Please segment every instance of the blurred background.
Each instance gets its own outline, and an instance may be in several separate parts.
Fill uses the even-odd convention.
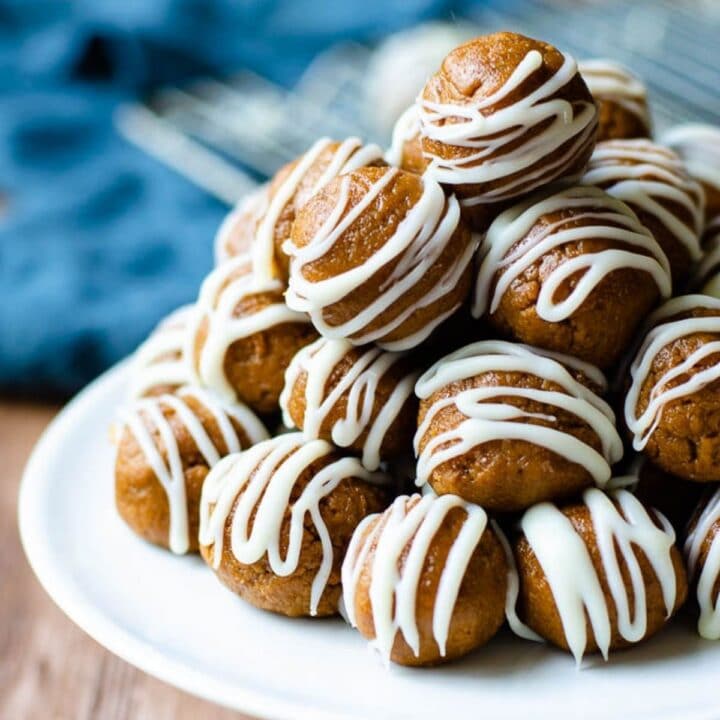
[[[212,262],[212,236],[230,205],[322,135],[341,137],[353,134],[387,145],[393,123],[449,49],[470,36],[499,29],[514,29],[548,40],[580,57],[613,57],[637,72],[649,86],[656,127],[690,119],[717,122],[720,118],[720,2],[716,0],[549,1],[515,0],[1,0],[0,7],[0,393],[46,399],[64,399],[136,347],[165,313],[193,299]]]

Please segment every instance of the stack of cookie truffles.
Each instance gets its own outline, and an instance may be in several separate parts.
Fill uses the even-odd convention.
[[[644,85],[627,69],[610,60],[577,60],[545,42],[506,31],[476,38],[451,51],[398,122],[388,150],[355,138],[320,140],[232,210],[216,237],[216,266],[202,284],[195,303],[170,315],[135,353],[129,399],[116,432],[115,490],[118,513],[139,536],[176,554],[199,553],[227,589],[258,608],[292,617],[342,616],[389,662],[420,667],[450,661],[488,644],[505,623],[523,641],[545,641],[581,659],[641,643],[664,628],[685,603],[704,639],[720,637],[720,128],[687,124],[655,139]]]

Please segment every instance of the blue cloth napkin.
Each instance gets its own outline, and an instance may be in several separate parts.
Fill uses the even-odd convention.
[[[314,54],[335,42],[350,39],[368,41],[421,20],[449,14],[457,3],[441,0],[365,0],[361,2],[278,0],[0,0],[0,233],[0,391],[45,396],[67,396],[136,347],[162,315],[195,297],[199,284],[212,265],[212,237],[226,208],[117,137],[110,120],[117,103],[162,84],[176,82],[197,75],[248,67],[280,83],[291,85]]]

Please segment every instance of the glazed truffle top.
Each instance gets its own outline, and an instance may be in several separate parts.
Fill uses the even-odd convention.
[[[618,269],[633,268],[651,275],[661,294],[666,297],[671,294],[671,278],[668,260],[657,242],[627,205],[595,187],[578,186],[563,189],[550,194],[540,194],[505,211],[491,224],[480,252],[482,259],[478,275],[472,312],[475,317],[495,312],[504,294],[522,273],[556,247],[595,238],[617,245],[598,251],[578,254],[556,266],[542,284],[536,304],[537,316],[549,322],[558,322],[571,317],[608,274]],[[556,300],[558,288],[567,285],[569,292],[560,300]],[[581,279],[569,286],[567,281],[582,272]]]
[[[196,342],[201,327],[207,322],[206,337],[196,361],[190,363],[197,380],[233,398],[235,393],[225,374],[224,366],[226,351],[236,341],[285,323],[308,323],[308,317],[292,310],[283,301],[283,285],[279,280],[258,277],[253,271],[252,258],[248,255],[240,255],[220,265],[208,275],[202,285],[197,303],[197,311],[193,316],[193,321],[186,335],[185,353],[187,358],[196,358]]]
[[[416,385],[416,394],[422,399],[429,399],[439,393],[419,427],[415,438],[416,452],[435,415],[453,403],[466,419],[457,426],[438,435],[426,444],[419,456],[417,470],[417,483],[424,484],[437,466],[460,456],[483,442],[506,439],[521,440],[542,446],[585,468],[597,485],[604,486],[611,476],[610,465],[622,458],[622,443],[615,427],[613,413],[608,404],[571,375],[567,367],[579,372],[602,387],[604,383],[603,375],[591,365],[559,354],[540,351],[521,344],[490,340],[471,344],[440,360],[420,377]],[[601,453],[570,434],[533,421],[554,419],[549,416],[530,413],[510,403],[503,402],[503,398],[519,398],[544,404],[572,414],[593,429],[600,441]],[[444,397],[439,391],[452,384],[484,374],[493,372],[526,374],[535,376],[559,386],[562,390],[536,389],[510,385],[470,387]]]
[[[720,580],[720,532],[717,528],[720,524],[720,490],[717,490],[708,500],[696,518],[688,535],[684,548],[688,563],[689,575],[697,581],[697,597],[700,608],[700,616],[698,624],[698,631],[701,636],[708,639],[720,639],[720,596],[715,592]],[[707,553],[701,568],[699,567],[702,552]]]
[[[200,544],[212,548],[213,567],[218,568],[221,561],[227,524],[230,532],[230,549],[239,562],[250,565],[266,557],[274,573],[285,577],[298,569],[306,525],[310,523],[321,540],[323,551],[322,561],[312,584],[310,614],[315,615],[333,566],[333,545],[319,505],[343,480],[352,478],[376,482],[384,482],[385,476],[367,472],[357,458],[341,457],[332,445],[322,440],[305,441],[301,433],[288,433],[262,442],[239,454],[230,455],[222,460],[206,478],[202,493],[200,512]],[[314,472],[318,462],[322,466]]]
[[[683,159],[690,174],[695,178],[720,192],[720,128],[711,125],[699,124],[687,124],[674,127],[663,135],[661,139],[662,143],[674,149]]]
[[[668,616],[674,611],[678,594],[678,583],[671,552],[675,541],[675,534],[669,522],[659,513],[652,514],[629,492],[620,489],[608,494],[592,487],[583,494],[582,504],[588,510],[605,580],[614,609],[619,635],[628,642],[641,641],[647,632],[648,608],[644,580],[637,554],[638,550],[642,552],[657,577]],[[579,664],[587,646],[587,625],[591,628],[600,651],[607,660],[612,634],[611,610],[587,545],[573,521],[573,507],[564,511],[549,503],[541,503],[526,511],[519,525],[529,546],[537,558],[551,590],[569,647]],[[528,637],[523,625],[517,629],[522,636]],[[512,612],[509,616],[512,628],[514,621]]]
[[[243,444],[239,429],[250,444],[267,439],[267,431],[254,413],[240,403],[227,403],[210,391],[192,386],[185,386],[175,394],[141,399],[123,414],[123,424],[135,439],[146,461],[167,494],[170,521],[169,534],[169,548],[176,553],[187,552],[189,544],[184,462],[177,439],[175,426],[180,425],[187,431],[208,467],[212,467],[219,462],[222,455],[240,451]],[[201,415],[202,408],[217,428],[224,447],[219,447],[213,440]]]
[[[704,212],[704,194],[700,184],[688,175],[680,158],[675,152],[648,140],[638,139],[634,140],[612,140],[598,143],[582,182],[603,188],[613,196],[654,217],[685,249],[692,260],[697,260],[701,257],[700,236],[703,230]]]
[[[385,513],[370,515],[363,520],[354,533],[343,564],[342,577],[345,610],[349,624],[357,625],[355,601],[359,582],[369,556],[372,551],[372,564],[369,569],[370,585],[369,589],[375,634],[374,644],[385,660],[389,661],[396,635],[399,631],[416,656],[420,653],[420,633],[415,610],[423,566],[436,533],[450,513],[458,509],[464,511],[465,519],[453,542],[439,582],[433,610],[432,632],[441,654],[444,655],[454,608],[468,564],[488,525],[488,519],[484,510],[453,495],[428,495],[399,496]]]
[[[242,199],[226,216],[216,234],[214,244],[215,264],[220,264],[237,255],[250,253],[254,245],[256,227],[258,222],[266,212],[269,200],[269,184],[265,183]]]
[[[503,32],[477,38],[457,48],[446,57],[439,72],[430,79],[418,101],[423,138],[458,150],[442,155],[431,150],[429,172],[441,182],[453,185],[494,183],[493,188],[472,202],[495,202],[534,188],[561,172],[552,173],[552,169],[569,166],[582,149],[593,142],[597,124],[597,110],[590,94],[578,73],[574,59],[548,44],[513,33]]]
[[[649,133],[651,126],[647,103],[647,91],[642,81],[629,70],[619,63],[606,59],[589,59],[578,62],[578,67],[581,75],[594,98],[599,101],[607,100],[613,102],[636,117]]]
[[[133,357],[132,378],[130,392],[131,397],[136,398],[151,394],[157,394],[157,389],[161,387],[165,393],[190,382],[192,374],[183,350],[186,341],[187,329],[194,312],[194,305],[189,305],[179,308],[166,317],[136,351]]]
[[[427,308],[454,291],[470,263],[477,245],[474,241],[465,243],[461,253],[443,268],[444,272],[432,289],[400,312],[391,311],[409,295],[438,262],[461,230],[459,204],[454,196],[446,197],[440,184],[428,177],[422,177],[393,168],[369,167],[337,178],[303,207],[293,227],[292,237],[282,246],[291,258],[291,276],[286,298],[288,306],[294,310],[309,313],[316,328],[325,337],[350,339],[356,345],[374,342],[389,350],[405,350],[417,345],[460,305],[460,298],[450,310],[427,321],[417,333],[394,341],[384,339],[415,314]],[[349,319],[339,324],[330,324],[325,313],[334,304],[347,299],[360,290],[378,273],[383,273],[382,283],[378,280],[368,303]]]
[[[638,451],[644,448],[661,419],[664,408],[671,402],[690,396],[720,378],[720,300],[704,295],[687,295],[677,297],[667,302],[651,315],[648,322],[650,329],[636,355],[631,367],[632,383],[625,400],[625,421],[633,436],[633,447]],[[701,341],[676,365],[668,368],[655,381],[642,412],[638,414],[641,397],[656,360],[667,346],[680,340],[697,334],[709,335],[710,339]]]

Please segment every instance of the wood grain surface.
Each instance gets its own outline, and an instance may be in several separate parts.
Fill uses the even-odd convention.
[[[23,467],[35,441],[57,411],[55,407],[0,401],[0,668],[0,719],[9,720],[250,720],[246,717],[190,696],[148,676],[107,652],[68,620],[52,602],[35,579],[22,551],[17,528],[16,507],[18,489]]]

